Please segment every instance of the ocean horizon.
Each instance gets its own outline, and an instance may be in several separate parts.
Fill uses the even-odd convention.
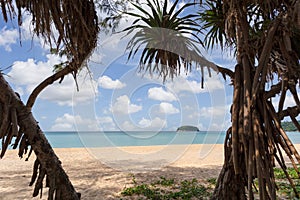
[[[51,132],[45,132],[45,134],[50,143],[53,148],[79,148],[106,147],[134,146],[146,146],[169,145],[178,145],[182,144],[186,145],[191,144],[224,144],[225,137],[226,133],[225,131],[211,131],[189,132],[164,131],[156,132],[146,131],[142,132],[138,131],[129,131],[125,132],[121,131],[102,131],[104,132],[83,131],[79,132],[73,131],[66,132],[62,131]],[[300,144],[300,132],[287,132],[289,137],[294,144]]]

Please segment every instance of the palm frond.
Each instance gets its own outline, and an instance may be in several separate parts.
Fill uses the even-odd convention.
[[[223,12],[223,4],[221,0],[218,0],[214,1],[207,1],[201,6],[204,8],[202,11],[198,12],[199,16],[199,18],[198,18],[202,24],[201,30],[207,31],[206,32],[204,39],[204,43],[207,48],[212,48],[216,45],[220,45],[221,49],[232,44],[231,40],[226,36],[225,27],[225,15]]]
[[[123,30],[128,33],[132,33],[133,31],[137,31],[128,43],[126,48],[129,52],[128,59],[133,58],[139,50],[142,50],[139,62],[140,69],[151,73],[156,73],[160,76],[162,76],[164,81],[168,77],[172,78],[180,73],[181,68],[187,71],[191,69],[192,63],[195,63],[195,67],[202,67],[206,66],[215,68],[215,65],[209,62],[202,57],[199,49],[203,44],[197,33],[199,33],[199,26],[195,21],[196,15],[192,14],[189,14],[179,17],[186,8],[195,5],[195,3],[188,3],[176,11],[176,7],[178,6],[179,0],[176,0],[170,8],[167,0],[161,5],[158,0],[147,0],[146,7],[151,11],[147,13],[146,9],[139,7],[141,5],[134,4],[134,7],[138,8],[141,14],[126,13],[129,15],[137,18],[131,26]],[[137,25],[138,22],[142,22],[147,25]]]

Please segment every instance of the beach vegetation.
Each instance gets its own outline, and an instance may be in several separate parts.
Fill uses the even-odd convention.
[[[133,186],[124,188],[121,194],[125,198],[127,196],[134,197],[138,197],[142,199],[160,199],[158,200],[176,199],[186,200],[193,199],[208,199],[211,193],[211,189],[200,182],[196,179],[188,180],[183,180],[179,181],[174,179],[170,179],[163,177],[159,177],[161,178],[150,183],[139,183],[133,178],[132,182]]]
[[[206,180],[208,181],[207,182],[213,186],[215,186],[217,182],[217,178],[210,178]]]
[[[297,199],[297,193],[299,193],[300,192],[300,188],[299,171],[297,171],[300,169],[298,165],[298,170],[295,170],[293,167],[288,167],[286,171],[285,173],[285,171],[280,168],[275,167],[274,170],[275,177],[276,181],[276,185],[278,188],[278,195],[280,198],[287,199]],[[289,178],[293,180],[294,182],[293,181],[294,186],[291,186],[290,182],[286,180],[287,175],[285,174],[287,173],[289,177]]]
[[[292,132],[299,131],[299,130],[292,121],[287,121],[280,123],[282,124],[282,128],[286,131],[288,132]],[[300,123],[300,121],[297,122]]]

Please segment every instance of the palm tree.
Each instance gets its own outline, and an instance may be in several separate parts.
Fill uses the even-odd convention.
[[[186,71],[191,70],[193,66],[200,68],[203,73],[204,66],[210,71],[211,68],[218,70],[217,66],[207,60],[202,56],[198,46],[203,45],[202,42],[195,32],[199,32],[199,25],[195,22],[195,18],[199,15],[189,14],[180,16],[186,8],[197,5],[194,3],[187,3],[178,10],[176,11],[179,1],[177,0],[172,5],[168,5],[168,0],[165,0],[163,6],[161,6],[158,0],[153,1],[147,0],[145,4],[146,8],[142,8],[140,5],[132,3],[132,4],[141,14],[126,12],[126,14],[137,18],[130,27],[123,30],[128,35],[135,31],[135,32],[131,39],[128,43],[127,48],[129,51],[128,59],[133,58],[142,48],[139,64],[140,70],[146,71],[150,73],[155,73],[162,77],[164,82],[168,78],[174,79],[172,77],[179,75],[182,67]],[[203,75],[205,74],[202,73],[202,80],[204,80]],[[151,12],[147,11],[148,8]]]
[[[217,183],[214,195],[215,199],[225,198],[231,195],[237,199],[244,199],[248,193],[248,199],[254,199],[253,192],[254,179],[258,181],[260,199],[276,199],[276,186],[273,169],[276,160],[285,173],[296,195],[298,195],[293,182],[286,171],[286,166],[282,151],[287,154],[297,172],[296,162],[300,163],[300,156],[282,128],[280,122],[284,117],[289,116],[298,128],[300,124],[294,119],[299,113],[299,99],[296,89],[299,78],[299,51],[290,43],[295,43],[299,38],[298,32],[300,27],[299,21],[295,23],[295,19],[299,18],[299,1],[285,1],[281,2],[267,1],[249,1],[245,2],[237,1],[209,1],[208,8],[200,17],[205,27],[209,30],[207,38],[214,40],[223,41],[213,35],[214,26],[209,26],[209,23],[218,27],[223,38],[235,45],[237,64],[235,68],[234,89],[234,95],[232,107],[232,126],[227,132],[227,137],[225,143],[225,162]],[[295,106],[283,110],[286,95],[288,90],[293,95]],[[281,95],[276,111],[272,99],[277,94]],[[212,19],[216,18],[224,23],[217,25]],[[208,18],[211,13],[215,18]],[[273,80],[276,76],[278,81]]]
[[[7,1],[1,0],[2,14],[6,22],[9,16],[18,16],[19,25],[22,25],[22,14],[25,10],[32,15],[32,22],[34,25],[34,32],[38,37],[43,37],[50,46],[54,46],[55,51],[67,56],[69,61],[63,64],[59,70],[36,87],[30,96],[25,106],[16,93],[11,88],[0,72],[0,139],[2,139],[1,158],[5,155],[8,145],[12,143],[12,137],[16,137],[14,148],[19,147],[19,156],[22,157],[27,153],[29,147],[31,148],[28,154],[30,155],[32,151],[36,154],[36,158],[32,178],[30,185],[35,184],[33,195],[35,197],[42,191],[44,178],[46,177],[47,188],[49,187],[48,199],[78,199],[81,197],[76,192],[63,169],[61,163],[39,127],[38,123],[34,118],[31,112],[32,107],[38,94],[46,87],[60,79],[62,80],[65,75],[72,74],[76,81],[76,75],[78,71],[83,65],[96,45],[98,30],[98,19],[93,1],[89,0],[37,1]],[[56,37],[54,29],[59,35]]]
[[[232,116],[232,125],[227,131],[225,142],[225,160],[212,199],[254,199],[254,181],[258,181],[258,191],[260,199],[276,199],[276,186],[273,168],[276,160],[285,173],[297,197],[298,195],[294,184],[287,172],[283,152],[287,154],[296,172],[300,175],[296,163],[300,163],[300,157],[297,151],[281,126],[281,120],[285,117],[289,116],[298,128],[300,126],[295,118],[300,112],[300,103],[296,88],[300,77],[299,55],[300,1],[267,1],[207,0],[201,7],[198,17],[201,24],[201,30],[205,33],[204,44],[209,48],[218,43],[222,48],[228,46],[234,49],[237,63],[233,72],[227,69],[222,68],[202,58],[196,46],[190,44],[191,39],[178,40],[182,32],[199,31],[193,19],[196,15],[190,14],[182,17],[178,14],[184,9],[174,12],[178,1],[168,10],[167,0],[165,0],[162,7],[157,0],[151,2],[147,0],[146,4],[152,12],[147,12],[138,5],[134,5],[142,14],[127,13],[138,18],[126,31],[138,30],[128,44],[129,58],[136,54],[138,48],[143,48],[140,59],[140,68],[151,72],[156,71],[165,79],[168,74],[171,78],[179,74],[181,65],[188,70],[193,63],[202,68],[204,62],[208,68],[218,69],[232,78],[234,92],[231,112]],[[171,44],[173,39],[165,40],[165,34],[170,33],[164,29],[170,29],[171,34],[167,37],[174,37],[176,42],[180,41],[181,47],[177,53],[173,48],[165,48],[176,44]],[[292,94],[295,103],[293,107],[284,108],[285,97],[288,91]],[[274,105],[272,100],[277,94],[281,95],[278,105]],[[185,4],[185,8],[196,4]],[[181,52],[191,52],[190,57],[186,54]],[[200,38],[191,33],[196,39]],[[163,35],[158,31],[162,29]],[[143,21],[143,25],[137,23]],[[160,42],[165,46],[160,46]]]

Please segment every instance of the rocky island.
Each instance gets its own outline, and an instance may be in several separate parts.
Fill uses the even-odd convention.
[[[197,127],[193,126],[189,126],[185,125],[187,126],[182,126],[178,128],[177,127],[177,132],[199,132],[200,131]]]

